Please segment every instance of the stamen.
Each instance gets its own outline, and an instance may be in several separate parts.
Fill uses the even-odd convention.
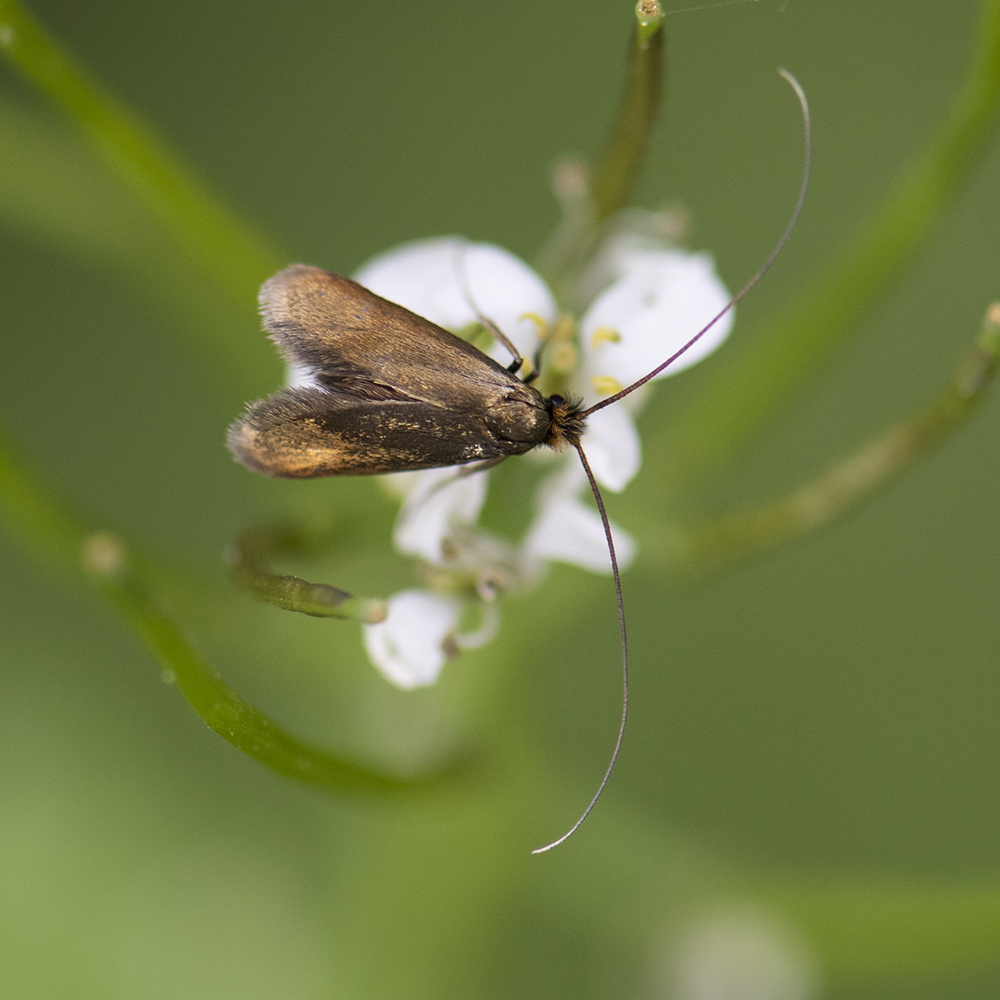
[[[545,341],[549,335],[550,329],[549,325],[545,319],[536,313],[532,312],[525,312],[520,315],[519,319],[524,320],[528,320],[535,325],[539,339]]]
[[[599,326],[594,331],[591,338],[591,347],[596,348],[603,343],[621,343],[622,337],[619,331],[611,327],[605,326]]]
[[[622,391],[622,385],[618,380],[611,376],[594,376],[591,381],[594,390],[600,395],[609,395]]]
[[[565,313],[561,313],[553,325],[552,332],[552,340],[568,342],[574,340],[575,322],[574,318],[571,314]]]

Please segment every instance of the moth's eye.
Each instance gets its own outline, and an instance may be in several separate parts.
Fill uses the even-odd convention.
[[[565,398],[560,395],[552,395],[549,400],[553,407],[557,407],[562,406],[565,402]]]

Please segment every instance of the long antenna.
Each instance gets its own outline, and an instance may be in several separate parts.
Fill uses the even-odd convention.
[[[716,323],[733,308],[768,271],[786,244],[799,218],[807,190],[811,168],[811,121],[808,102],[804,90],[792,74],[782,68],[778,72],[791,86],[799,102],[802,113],[804,134],[804,169],[798,197],[791,217],[783,233],[768,258],[760,268],[718,314],[685,344],[665,361],[640,379],[581,413],[579,417],[584,418],[624,397],[654,378],[688,350]],[[610,524],[598,485],[580,442],[574,442],[598,508],[605,534],[612,567],[619,619],[622,651],[622,674],[623,694],[621,722],[611,758],[597,791],[582,814],[569,830],[556,840],[540,848],[533,850],[531,854],[542,854],[563,843],[576,832],[592,811],[606,787],[622,746],[627,721],[629,692],[627,632],[619,569]]]
[[[657,376],[691,348],[695,343],[739,302],[758,282],[770,268],[786,244],[798,220],[805,198],[810,176],[812,155],[811,144],[811,120],[808,101],[803,88],[792,74],[784,69],[778,69],[779,73],[792,88],[799,102],[803,119],[804,143],[804,167],[799,193],[792,215],[783,233],[768,258],[760,268],[718,314],[686,343],[665,361],[650,372],[630,385],[583,411],[579,417],[584,418],[628,395]]]
[[[578,829],[593,809],[607,784],[619,754],[622,745],[627,721],[629,692],[627,635],[619,569],[610,524],[598,485],[581,445],[577,441],[573,444],[579,455],[601,517],[611,561],[619,618],[622,652],[622,673],[623,697],[621,723],[611,758],[599,787],[581,816],[568,831],[556,840],[530,853],[537,854],[543,853],[563,843]]]

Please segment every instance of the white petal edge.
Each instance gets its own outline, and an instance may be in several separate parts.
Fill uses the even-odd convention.
[[[632,250],[623,257],[627,273],[597,297],[582,320],[581,334],[585,359],[585,374],[588,381],[595,376],[609,376],[625,386],[645,375],[682,347],[724,308],[731,296],[714,271],[714,262],[709,254],[688,254],[678,251]],[[703,335],[701,339],[658,377],[673,375],[700,361],[723,343],[732,328],[734,315],[732,309]],[[612,328],[621,335],[617,343],[603,338],[596,346],[593,341],[595,331],[601,327]]]
[[[556,315],[556,304],[544,281],[524,262],[499,246],[486,243],[474,243],[457,236],[425,239],[404,244],[377,256],[363,265],[354,275],[355,280],[376,293],[452,331],[459,331],[477,322],[480,314],[492,321],[518,348],[526,358],[532,358],[538,343],[537,326],[522,316],[530,312],[551,323]],[[510,352],[498,342],[486,353],[505,366],[511,361]]]
[[[531,556],[571,564],[597,573],[611,574],[611,564],[602,522],[598,512],[573,495],[560,492],[547,498],[529,531],[524,543],[524,549]],[[633,538],[612,521],[611,526],[619,568],[623,571],[634,558],[636,547]]]
[[[623,406],[614,404],[596,412],[588,417],[582,443],[592,470],[599,484],[614,492],[622,492],[638,471],[641,464],[641,443],[631,416]],[[578,458],[573,459],[579,464]]]
[[[471,525],[476,522],[486,497],[487,487],[487,472],[482,472],[462,477],[454,467],[421,471],[411,476],[407,495],[398,515],[394,529],[394,545],[398,551],[440,564],[444,561],[442,544],[456,525]]]
[[[447,659],[443,643],[457,627],[462,607],[460,601],[424,590],[414,589],[399,592],[388,599],[388,617],[380,624],[364,626],[364,644],[370,660],[388,681],[403,689],[411,689],[435,683]]]

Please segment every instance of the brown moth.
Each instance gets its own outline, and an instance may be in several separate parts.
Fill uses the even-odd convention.
[[[578,452],[601,515],[613,571],[622,640],[623,710],[615,748],[602,782],[582,816],[564,836],[532,853],[544,852],[571,836],[591,811],[609,779],[623,740],[628,704],[628,652],[619,571],[611,532],[602,497],[580,442],[585,416],[637,387],[657,372],[588,410],[557,395],[545,397],[530,384],[537,372],[523,380],[515,375],[524,360],[499,330],[494,331],[515,357],[506,369],[475,347],[433,323],[347,279],[312,266],[295,263],[265,282],[258,297],[264,326],[292,369],[308,373],[308,385],[289,387],[253,404],[229,429],[226,443],[236,459],[252,471],[275,477],[309,478],[333,475],[364,475],[477,463],[483,468],[542,445],[558,449],[570,444]]]
[[[563,836],[532,853],[543,853],[567,840],[589,815],[606,786],[622,745],[628,712],[628,647],[619,570],[610,526],[599,489],[581,444],[586,418],[651,381],[689,349],[759,281],[784,247],[798,218],[807,189],[811,157],[810,120],[805,94],[791,75],[780,71],[799,99],[804,123],[805,163],[798,199],[787,227],[765,263],[719,313],[675,353],[643,377],[585,410],[560,396],[545,397],[531,385],[538,372],[521,379],[522,358],[500,330],[490,327],[515,358],[506,369],[470,344],[424,318],[369,291],[353,281],[308,265],[292,264],[264,283],[259,298],[264,327],[292,368],[309,374],[309,384],[284,389],[252,405],[229,429],[226,443],[237,460],[253,471],[274,477],[307,478],[335,475],[364,475],[477,463],[483,468],[542,445],[558,449],[567,445],[577,450],[601,516],[613,573],[621,635],[623,699],[621,721],[613,753],[600,785],[582,815]]]
[[[508,370],[465,341],[429,321],[347,279],[307,265],[294,264],[264,283],[259,298],[264,326],[290,365],[310,372],[312,385],[285,389],[249,407],[247,413],[230,428],[227,444],[239,462],[255,472],[285,478],[375,474],[499,460],[545,444],[557,448],[578,443],[583,424],[579,407],[556,396],[546,398],[531,385],[513,374],[523,363],[517,356]]]

